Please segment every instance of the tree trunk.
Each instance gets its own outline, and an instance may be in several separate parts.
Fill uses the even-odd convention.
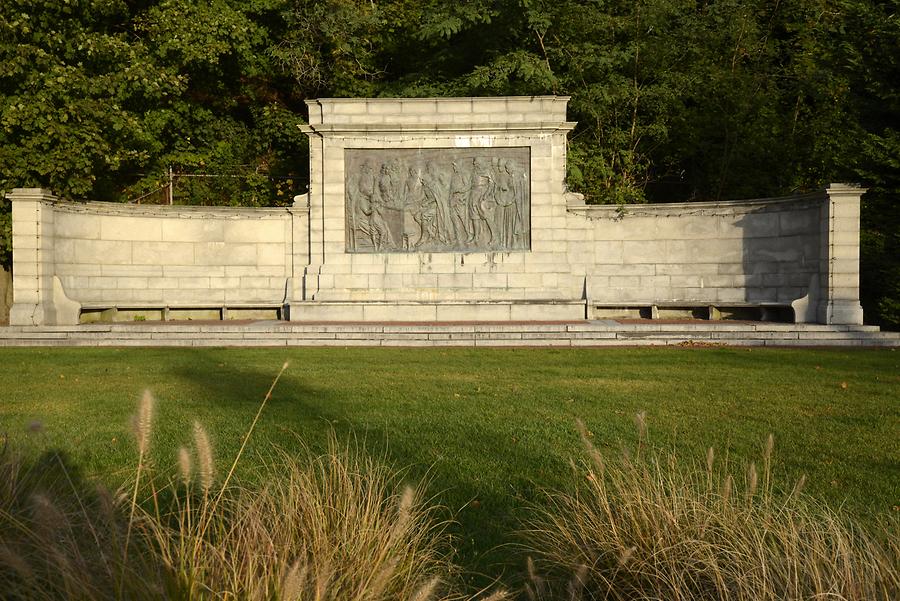
[[[0,265],[0,326],[8,325],[9,321],[9,313],[12,302],[12,282],[11,273],[7,271]]]

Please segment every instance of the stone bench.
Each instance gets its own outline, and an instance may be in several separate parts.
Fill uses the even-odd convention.
[[[284,318],[284,302],[262,302],[221,303],[190,303],[174,305],[163,305],[151,303],[128,303],[111,305],[107,303],[82,303],[79,321],[83,323],[106,322],[202,320],[265,319],[275,319],[280,320]]]
[[[675,301],[673,302],[653,302],[607,303],[589,302],[589,312],[592,319],[611,318],[674,319],[698,319],[713,320],[732,319],[750,321],[771,321],[796,323],[795,307],[789,302],[715,302]]]

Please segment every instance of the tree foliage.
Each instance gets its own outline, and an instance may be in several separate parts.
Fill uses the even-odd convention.
[[[10,0],[0,11],[0,85],[5,91],[0,112],[0,162],[3,166],[0,186],[45,185],[66,194],[78,196],[105,189],[117,170],[133,169],[150,157],[155,141],[140,114],[179,90],[185,84],[175,71],[157,66],[149,59],[146,45],[131,41],[116,25],[127,17],[128,10],[124,3],[112,1],[82,2],[61,2],[54,0]]]
[[[304,160],[296,155],[303,142],[295,126],[300,120],[287,78],[280,75],[267,54],[273,36],[280,33],[283,23],[279,12],[285,3],[272,0],[193,2],[172,1],[127,3],[119,0],[11,0],[0,7],[0,86],[4,90],[0,113],[0,187],[45,186],[72,198],[124,199],[161,185],[168,165],[182,171],[258,175],[278,171],[294,175]],[[275,190],[251,185],[218,191],[219,202],[267,204]],[[202,199],[211,203],[216,196],[207,193]]]
[[[73,198],[125,199],[161,186],[168,167],[194,174],[228,173],[234,178],[179,180],[180,202],[257,204],[286,201],[305,184],[307,148],[299,131],[305,99],[330,96],[570,95],[570,118],[580,123],[570,139],[568,184],[594,202],[705,200],[776,195],[817,188],[830,181],[854,181],[870,186],[863,213],[864,296],[868,313],[886,322],[900,322],[900,289],[897,194],[900,189],[899,1],[797,0],[789,3],[760,0],[326,0],[8,0],[0,5],[0,189],[41,184]]]

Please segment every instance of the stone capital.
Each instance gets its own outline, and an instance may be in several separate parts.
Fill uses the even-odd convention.
[[[59,199],[51,190],[43,188],[15,188],[6,194],[6,198],[13,203],[27,201],[31,202],[50,201],[55,201]]]
[[[824,188],[826,195],[831,199],[837,202],[849,200],[857,200],[868,190],[856,184],[842,183],[831,183]]]

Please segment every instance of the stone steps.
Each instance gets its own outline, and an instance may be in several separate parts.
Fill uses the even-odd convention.
[[[209,347],[236,346],[260,347],[321,346],[454,346],[477,347],[526,346],[626,346],[703,344],[737,346],[799,346],[900,347],[900,333],[884,332],[873,326],[828,326],[811,324],[698,322],[694,323],[627,322],[599,320],[582,322],[469,323],[297,323],[270,321],[235,324],[219,323],[119,323],[66,326],[0,328],[0,346],[86,346]]]

